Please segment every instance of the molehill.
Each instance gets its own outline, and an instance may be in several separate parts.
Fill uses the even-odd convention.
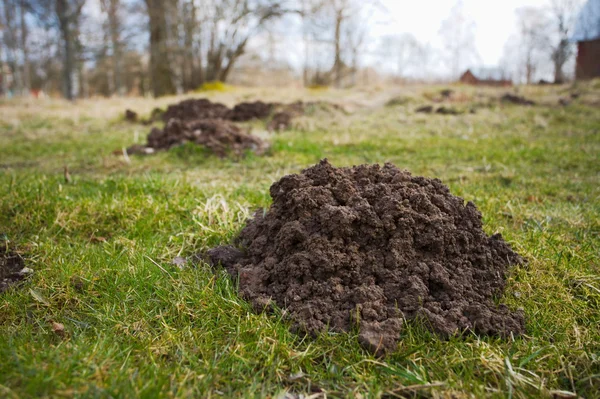
[[[4,242],[0,241],[0,295],[8,289],[8,288],[17,284],[33,272],[32,270],[26,267],[23,258],[17,253],[9,250]]]
[[[493,299],[503,295],[509,266],[523,263],[522,258],[511,249],[499,234],[488,237],[482,229],[481,214],[473,204],[453,195],[440,180],[413,176],[391,164],[335,168],[325,160],[301,173],[286,176],[271,186],[270,192],[273,202],[268,212],[258,211],[239,234],[233,245],[216,247],[202,255],[213,266],[220,264],[239,282],[239,293],[258,311],[268,310],[275,305],[285,310],[296,330],[313,334],[328,329],[343,333],[357,327],[361,344],[374,353],[382,354],[395,348],[405,321],[419,319],[433,331],[443,336],[450,336],[464,331],[504,337],[524,333],[524,316],[521,310],[513,312],[503,305],[496,306]]]

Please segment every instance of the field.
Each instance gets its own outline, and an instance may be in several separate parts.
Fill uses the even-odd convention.
[[[533,107],[498,102],[504,90],[452,87],[456,95],[442,105],[468,111],[460,115],[419,114],[414,109],[438,99],[440,86],[345,91],[315,90],[236,89],[198,94],[231,105],[240,100],[322,100],[341,105],[343,109],[316,107],[297,119],[292,130],[269,134],[260,121],[250,123],[253,132],[272,143],[266,156],[251,155],[238,159],[220,159],[191,144],[148,156],[123,156],[122,149],[144,139],[150,128],[122,120],[127,107],[144,114],[182,98],[86,100],[71,104],[57,100],[0,102],[0,231],[5,245],[21,253],[34,273],[28,281],[0,295],[0,398],[82,397],[270,397],[274,398],[365,397],[600,397],[600,89],[597,82],[586,85],[523,87],[518,93],[539,102]],[[442,340],[418,325],[408,325],[396,352],[384,358],[375,358],[360,347],[354,334],[323,334],[315,339],[294,335],[279,315],[257,314],[236,295],[235,284],[222,271],[215,274],[207,265],[178,268],[172,261],[232,240],[254,209],[270,206],[269,186],[284,175],[298,172],[326,157],[335,166],[390,162],[417,175],[440,178],[454,194],[474,202],[483,214],[486,233],[500,232],[528,262],[512,271],[503,301],[513,309],[524,308],[528,334],[507,340],[469,335]],[[559,105],[558,99],[568,98],[570,105]]]

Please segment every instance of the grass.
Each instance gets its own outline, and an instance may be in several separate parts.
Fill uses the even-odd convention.
[[[249,156],[239,161],[219,160],[189,145],[149,157],[132,157],[130,161],[110,153],[145,137],[146,128],[123,122],[119,114],[127,107],[146,111],[175,100],[93,100],[71,106],[59,101],[2,104],[0,127],[0,231],[10,239],[8,245],[22,253],[35,274],[26,284],[0,295],[0,396],[8,398],[47,397],[282,397],[302,394],[317,397],[533,397],[574,394],[590,398],[600,396],[600,158],[600,115],[595,104],[587,104],[584,96],[566,108],[553,105],[560,87],[522,89],[543,104],[535,107],[504,106],[489,100],[474,114],[451,116],[413,114],[413,109],[429,100],[410,88],[411,104],[382,105],[402,93],[325,91],[319,95],[334,102],[346,101],[353,113],[318,113],[298,119],[296,129],[275,136],[259,131],[273,143],[267,157]],[[253,209],[270,205],[269,186],[285,174],[297,172],[325,157],[338,166],[389,161],[416,174],[441,178],[455,194],[475,202],[483,214],[486,233],[500,232],[529,263],[512,271],[503,303],[526,310],[528,334],[508,341],[470,335],[442,341],[419,325],[408,325],[396,352],[384,359],[376,359],[359,347],[355,334],[323,334],[315,339],[294,335],[278,315],[255,314],[236,294],[234,284],[222,273],[215,274],[205,266],[180,269],[171,263],[176,256],[188,256],[233,238]],[[276,90],[239,91],[209,95],[228,104],[240,98],[280,99],[284,94]],[[454,88],[476,103],[482,94],[467,88]],[[62,166],[68,165],[72,178],[66,184]],[[291,94],[305,99],[317,95],[309,91]],[[64,333],[53,331],[53,322],[65,325]],[[483,91],[484,96],[499,96],[501,92]]]

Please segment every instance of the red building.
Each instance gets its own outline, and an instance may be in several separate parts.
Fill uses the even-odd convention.
[[[493,69],[489,69],[478,71],[473,72],[469,69],[460,77],[459,81],[462,83],[471,85],[488,86],[503,87],[512,86],[512,81],[504,77],[502,73],[497,70]]]
[[[600,0],[589,0],[584,6],[578,18],[573,39],[577,42],[576,75],[576,79],[581,80],[590,79],[600,77]]]
[[[576,79],[580,80],[591,79],[596,77],[600,77],[600,38],[592,40],[578,41],[578,47],[576,69]]]

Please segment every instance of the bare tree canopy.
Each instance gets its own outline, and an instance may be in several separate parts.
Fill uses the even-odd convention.
[[[331,85],[340,88],[367,83],[372,75],[400,81],[438,78],[455,79],[468,68],[485,67],[476,47],[478,26],[470,16],[466,1],[457,0],[440,26],[436,20],[432,33],[438,37],[429,41],[407,32],[390,17],[383,0],[0,0],[0,94],[4,96],[35,95],[46,92],[72,99],[97,95],[104,96],[146,95],[161,96],[194,91],[208,82],[218,81],[239,84],[274,84],[276,74],[282,82],[294,81],[307,86]],[[507,43],[500,67],[519,81],[533,83],[540,78],[562,82],[574,76],[574,38],[584,36],[597,29],[600,19],[598,0],[589,0],[583,13],[579,13],[583,0],[547,0],[547,6],[521,8],[516,12],[517,32]],[[376,26],[386,26],[384,30],[372,33]]]

